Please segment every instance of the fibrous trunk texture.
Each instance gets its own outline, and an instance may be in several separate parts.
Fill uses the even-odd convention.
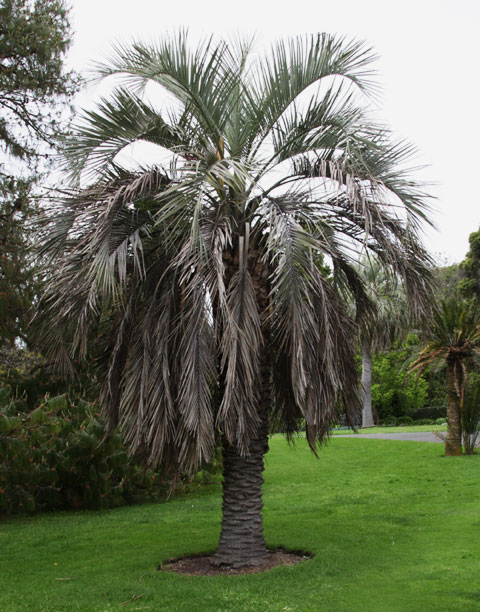
[[[372,379],[372,359],[370,341],[364,337],[362,339],[362,420],[362,428],[372,427],[375,425],[373,416],[372,405],[372,395],[371,391]]]
[[[461,428],[461,415],[459,398],[455,383],[455,372],[453,363],[447,363],[447,422],[448,420],[445,450],[446,456],[455,456],[462,455]]]
[[[257,435],[250,443],[248,456],[241,456],[236,447],[225,442],[223,454],[224,470],[222,515],[222,527],[218,547],[214,557],[214,563],[231,567],[240,567],[260,564],[267,554],[267,550],[263,533],[262,510],[262,490],[264,465],[263,458],[268,449],[268,431],[265,423],[260,429]]]

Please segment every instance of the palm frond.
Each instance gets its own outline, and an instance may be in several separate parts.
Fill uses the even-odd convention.
[[[254,91],[256,100],[255,123],[252,131],[255,135],[255,151],[259,148],[281,118],[283,114],[308,87],[328,77],[338,76],[349,81],[365,93],[374,92],[374,84],[371,80],[372,72],[370,65],[376,57],[363,42],[348,42],[344,39],[324,34],[319,34],[308,37],[292,39],[286,45],[282,40],[273,47],[271,56],[263,61]]]
[[[347,140],[356,138],[361,132],[361,127],[364,122],[364,111],[352,104],[353,96],[349,94],[345,95],[342,86],[334,90],[330,90],[318,98],[314,97],[304,112],[294,107],[288,113],[284,113],[277,123],[272,131],[272,138],[275,160],[280,163],[286,160],[310,153],[314,154],[318,161],[320,154],[324,160],[332,160],[339,156],[344,149]]]
[[[175,294],[171,284],[167,291],[165,286],[171,279],[160,283],[148,298],[141,303],[142,311],[133,320],[135,324],[126,345],[117,342],[111,355],[107,378],[104,386],[103,403],[107,421],[111,427],[118,419],[128,447],[135,453],[142,454],[149,464],[157,465],[161,462],[166,467],[171,461],[170,452],[175,443],[177,415],[174,405],[177,379],[174,374],[169,348],[169,337],[172,332],[173,323]],[[120,401],[116,406],[113,402],[115,394],[120,395]],[[115,367],[118,361],[121,369],[118,376]],[[113,386],[114,394],[105,395]]]
[[[249,236],[247,228],[246,236],[240,238],[239,259],[239,267],[230,280],[225,307],[220,323],[221,331],[220,354],[224,388],[222,401],[220,405],[217,420],[228,441],[237,445],[246,454],[252,433],[260,424],[257,411],[261,380],[259,356],[262,350],[262,341],[261,324],[256,302],[255,289],[248,268],[248,244]]]
[[[96,110],[85,111],[77,122],[75,135],[65,141],[65,164],[73,179],[79,178],[81,173],[84,180],[95,178],[100,171],[107,169],[114,161],[119,152],[129,145],[139,141],[149,142],[176,153],[188,152],[193,136],[180,126],[167,124],[158,111],[138,97],[124,89],[115,90],[110,99],[102,99]]]
[[[97,65],[98,76],[123,75],[128,83],[142,90],[148,82],[155,82],[171,93],[187,113],[188,122],[197,122],[201,128],[202,132],[215,147],[219,144],[224,126],[228,118],[228,102],[239,81],[238,66],[224,40],[214,44],[212,38],[200,43],[195,51],[191,52],[187,46],[187,32],[179,32],[176,37],[165,38],[156,45],[136,43],[129,47],[117,45],[111,62]]]
[[[292,411],[300,412],[305,420],[307,428],[307,438],[312,448],[326,436],[333,420],[337,417],[338,402],[343,395],[345,402],[344,407],[349,423],[354,422],[358,404],[353,348],[350,338],[353,328],[353,323],[346,314],[340,299],[313,262],[312,251],[316,244],[312,237],[304,231],[293,216],[285,212],[273,202],[270,211],[270,232],[268,240],[268,253],[272,263],[272,319],[273,339],[279,372],[286,376],[286,363],[291,367],[287,377],[282,381],[275,375],[276,387],[280,388],[276,396],[277,410],[281,412]],[[285,402],[294,397],[295,408],[288,407]]]
[[[428,331],[429,340],[420,351],[410,368],[409,373],[416,371],[420,374],[424,372],[426,368],[435,363],[441,362],[452,365],[454,376],[454,385],[458,394],[459,398],[463,398],[467,377],[466,367],[480,351],[480,306],[476,301],[463,299],[459,296],[452,296],[441,301],[438,307],[434,312]]]
[[[181,365],[176,402],[179,420],[176,439],[178,462],[191,472],[199,468],[203,461],[207,461],[211,458],[215,445],[215,432],[212,405],[213,389],[216,383],[217,371],[213,348],[214,336],[211,319],[207,310],[207,296],[201,282],[193,276],[189,281],[189,286],[183,288],[181,314],[177,332],[179,361]]]

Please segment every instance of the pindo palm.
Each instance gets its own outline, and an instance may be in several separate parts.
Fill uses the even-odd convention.
[[[410,145],[391,143],[389,133],[371,123],[357,101],[374,92],[370,67],[374,57],[365,45],[322,34],[278,43],[264,57],[253,57],[250,45],[208,41],[191,51],[185,33],[152,45],[139,44],[117,48],[112,61],[97,68],[102,76],[118,75],[125,84],[85,115],[65,148],[73,191],[60,204],[44,246],[56,263],[43,301],[49,347],[67,371],[71,354],[87,355],[89,337],[104,339],[104,381],[101,399],[108,426],[120,425],[131,450],[143,453],[147,461],[193,471],[215,451],[217,434],[222,438],[224,463],[223,520],[216,562],[233,566],[259,563],[266,555],[261,512],[263,457],[268,448],[269,421],[280,421],[289,436],[305,421],[307,439],[313,450],[324,439],[341,402],[349,423],[356,419],[358,384],[354,356],[355,329],[334,286],[346,285],[364,310],[369,302],[352,261],[360,248],[370,251],[403,278],[410,300],[420,311],[427,303],[430,260],[416,238],[419,225],[426,218],[425,193],[397,167],[413,153]],[[132,172],[120,167],[118,153],[138,139],[158,145],[158,160],[169,159]],[[144,98],[145,87],[152,82],[168,93],[161,112]],[[322,275],[319,254],[327,257],[334,271],[334,285]]]

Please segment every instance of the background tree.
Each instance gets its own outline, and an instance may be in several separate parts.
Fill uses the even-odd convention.
[[[32,268],[26,257],[29,240],[28,222],[37,208],[31,193],[34,184],[38,183],[50,155],[57,146],[59,137],[65,124],[62,120],[66,102],[77,88],[78,79],[75,74],[64,70],[65,55],[71,43],[68,10],[63,0],[3,0],[0,4],[0,150],[3,154],[0,161],[0,343],[12,344],[17,337],[26,341],[26,323],[35,291]]]
[[[460,290],[459,286],[462,280],[462,276],[461,265],[455,264],[450,265],[442,265],[435,267],[433,271],[436,290],[436,294],[442,299],[448,299],[459,294]]]
[[[363,45],[324,34],[277,43],[266,56],[254,61],[247,43],[235,48],[223,42],[207,42],[190,51],[184,33],[149,46],[140,43],[118,48],[112,61],[98,68],[102,75],[120,75],[126,84],[84,116],[66,150],[72,178],[72,194],[53,214],[52,228],[43,245],[54,259],[53,273],[43,300],[46,344],[65,370],[71,368],[70,355],[86,355],[89,337],[102,337],[105,349],[102,404],[110,426],[120,423],[129,447],[152,463],[174,464],[192,470],[214,453],[217,433],[222,437],[224,470],[222,530],[214,562],[234,566],[260,563],[267,554],[261,517],[263,457],[268,449],[269,419],[282,421],[289,437],[305,422],[306,437],[313,451],[326,436],[342,398],[348,422],[354,421],[359,400],[354,345],[356,330],[333,286],[346,285],[362,309],[369,301],[353,263],[352,244],[365,247],[402,278],[408,298],[420,311],[427,304],[430,259],[417,240],[416,229],[425,216],[425,194],[396,166],[410,157],[411,146],[391,143],[388,132],[373,125],[352,98],[352,87],[360,94],[372,91],[370,76],[372,53]],[[159,145],[159,160],[169,153],[168,164],[128,171],[118,165],[117,153],[139,139]],[[161,112],[139,95],[151,81],[168,91],[172,103]],[[322,254],[332,265],[335,283],[330,283],[321,271]],[[91,181],[88,187],[74,189],[78,177]],[[404,216],[396,215],[392,198],[402,207]]]
[[[413,360],[412,356],[418,351],[419,341],[415,334],[409,334],[403,342],[395,342],[389,350],[380,352],[373,355],[372,394],[372,403],[379,420],[391,419],[395,421],[404,417],[411,417],[425,406],[426,401],[430,399],[428,395],[429,391],[428,381],[425,376],[413,377],[405,377],[409,367]]]
[[[71,37],[67,6],[64,0],[3,0],[0,9],[0,137],[4,151],[16,158],[31,160],[47,154],[41,143],[55,146],[61,127],[61,108],[58,104],[61,100],[66,101],[74,93],[77,82],[74,72],[64,72],[64,59],[71,42]]]
[[[372,407],[372,372],[373,368],[372,353],[385,350],[391,347],[395,340],[401,340],[408,332],[409,321],[408,310],[408,301],[398,278],[382,266],[378,259],[371,257],[363,259],[358,268],[359,274],[364,284],[369,299],[373,308],[367,315],[362,317],[359,323],[362,358],[362,428],[367,428],[375,425]]]
[[[480,379],[476,371],[467,383],[465,390],[462,408],[462,437],[465,454],[472,455],[476,450],[477,441],[479,436],[480,416]]]
[[[469,239],[470,248],[466,255],[465,259],[460,265],[460,274],[459,289],[462,294],[468,298],[480,298],[480,228],[479,230],[470,234]]]
[[[30,187],[30,181],[5,176],[0,181],[0,345],[5,344],[12,346],[16,338],[26,341],[26,331],[27,317],[33,301],[32,280],[32,271],[26,261],[26,251],[28,247],[26,224],[31,213],[32,209],[29,199]]]
[[[430,365],[438,361],[446,366],[446,399],[448,427],[445,448],[446,456],[462,455],[462,409],[468,376],[468,367],[472,365],[474,357],[478,356],[480,349],[480,308],[477,302],[456,296],[442,300],[438,309],[434,314],[429,331],[429,340],[410,368],[410,372],[417,371],[421,373]]]

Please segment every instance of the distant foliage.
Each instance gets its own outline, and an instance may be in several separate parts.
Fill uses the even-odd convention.
[[[465,259],[460,266],[460,271],[462,279],[459,283],[459,289],[462,294],[468,298],[474,297],[479,298],[480,296],[480,228],[479,230],[470,234],[469,239],[470,248],[466,255]]]
[[[465,454],[474,454],[479,434],[480,422],[480,378],[478,374],[474,374],[471,381],[467,385],[465,392],[463,404],[461,408],[462,415],[462,431]]]
[[[9,388],[11,396],[15,399],[21,398],[26,410],[32,410],[40,403],[38,398],[43,398],[47,394],[52,396],[59,395],[69,390],[65,382],[60,379],[57,375],[49,371],[42,357],[37,353],[12,346],[5,345],[0,347],[0,386]],[[76,385],[74,394],[79,395],[80,385]],[[85,393],[80,393],[83,398]]]
[[[424,406],[427,399],[428,385],[423,376],[418,377],[412,376],[406,379],[407,371],[406,364],[411,357],[411,349],[407,346],[402,346],[381,354],[374,355],[373,364],[372,403],[379,419],[383,420],[390,416],[399,417],[413,413]]]
[[[403,415],[397,419],[397,425],[409,426],[414,424],[414,420],[409,416],[407,415]]]
[[[440,266],[434,269],[434,274],[435,284],[437,288],[437,297],[445,299],[458,294],[459,290],[459,286],[464,276],[461,265],[454,264],[452,265],[448,265]]]

